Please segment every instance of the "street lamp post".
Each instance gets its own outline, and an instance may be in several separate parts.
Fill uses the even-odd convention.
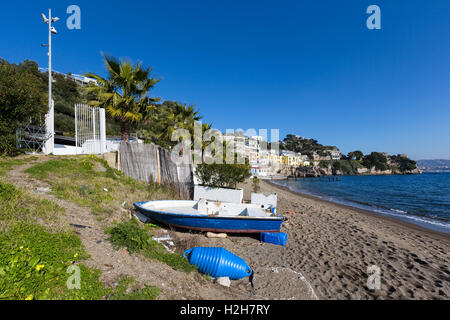
[[[51,9],[49,9],[49,14],[48,19],[42,12],[41,15],[44,23],[48,24],[49,35],[48,38],[48,55],[49,59],[48,66],[48,75],[49,79],[48,88],[49,89],[48,96],[48,114],[46,118],[46,133],[51,135],[45,142],[44,150],[43,150],[45,154],[49,154],[53,152],[54,146],[54,109],[52,97],[52,53],[51,38],[52,34],[57,34],[56,29],[52,25],[52,23],[56,22],[60,19],[57,17],[51,17]]]

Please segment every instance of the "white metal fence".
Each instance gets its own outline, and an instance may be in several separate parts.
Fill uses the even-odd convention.
[[[77,154],[101,154],[106,152],[106,138],[105,115],[105,110],[102,108],[93,107],[82,104],[77,104],[75,107],[75,137]]]

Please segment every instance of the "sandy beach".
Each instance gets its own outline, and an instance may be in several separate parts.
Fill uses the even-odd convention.
[[[197,246],[223,247],[244,259],[252,268],[254,276],[238,280],[233,280],[230,287],[223,287],[208,277],[196,273],[188,274],[173,269],[160,261],[150,260],[138,254],[127,254],[125,250],[115,250],[108,240],[108,236],[90,208],[80,206],[68,200],[58,198],[50,193],[45,194],[38,192],[39,188],[51,188],[48,183],[32,178],[24,171],[34,163],[26,163],[8,172],[7,179],[15,185],[46,199],[56,202],[66,210],[65,221],[73,226],[84,225],[89,227],[75,229],[90,255],[85,265],[102,270],[101,281],[110,287],[120,278],[125,275],[134,277],[140,285],[152,285],[162,289],[158,299],[191,299],[195,300],[214,299],[218,300],[231,299],[381,299],[450,299],[450,235],[426,230],[414,225],[380,216],[361,210],[296,193],[266,181],[260,181],[261,191],[266,194],[276,192],[278,196],[278,212],[286,217],[281,230],[289,236],[285,247],[260,242],[258,236],[228,234],[227,238],[207,238],[205,233],[174,229],[166,226],[156,229],[155,236],[163,237],[169,234],[173,241],[175,250],[181,254],[187,249]],[[368,289],[368,279],[371,275],[370,266],[380,269],[380,289]],[[250,182],[243,184],[245,201],[250,199],[252,186]],[[121,210],[116,217],[124,215],[131,218],[131,211]],[[49,158],[43,157],[36,162],[44,162]]]
[[[190,233],[172,231],[172,235],[178,239],[178,249],[195,245],[206,246],[222,246],[245,259],[254,270],[253,288],[247,279],[232,282],[232,291],[237,290],[249,298],[286,299],[450,299],[450,236],[423,229],[414,225],[376,215],[372,213],[293,192],[265,181],[261,181],[261,191],[267,194],[275,191],[278,195],[278,212],[284,214],[287,219],[281,230],[288,234],[287,246],[283,247],[259,242],[257,238],[232,235],[225,239],[215,239]],[[367,285],[368,277],[374,273],[367,268],[371,266],[379,267],[381,284],[380,289],[370,290]],[[251,186],[249,182],[244,187],[244,199],[250,199]]]

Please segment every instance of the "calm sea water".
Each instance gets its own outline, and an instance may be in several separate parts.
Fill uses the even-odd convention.
[[[331,201],[372,211],[376,213],[406,221],[431,229],[450,234],[450,173],[441,173],[439,174],[404,175],[368,176],[347,176],[312,178],[300,178],[296,180],[282,181],[273,181],[276,183],[287,187],[294,191],[312,195]],[[339,181],[331,181],[333,178]]]

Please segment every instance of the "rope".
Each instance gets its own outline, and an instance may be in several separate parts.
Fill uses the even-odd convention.
[[[283,267],[271,267],[269,268],[265,268],[265,269],[276,273],[280,272],[278,270],[280,269],[287,270],[297,275],[298,275],[299,279],[307,284],[308,288],[309,288],[309,292],[313,297],[315,300],[319,300],[312,286],[311,285],[303,275],[299,272],[293,270],[289,268]]]

